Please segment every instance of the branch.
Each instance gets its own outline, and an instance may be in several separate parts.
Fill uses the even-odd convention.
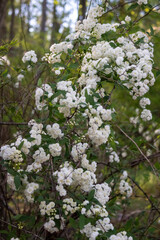
[[[144,18],[152,12],[156,7],[160,6],[160,4],[156,4],[158,5],[153,6],[148,12],[137,20],[136,19],[133,23],[133,25],[138,22],[142,19]],[[157,11],[159,10],[158,8]]]
[[[128,177],[139,189],[144,195],[146,197],[152,208],[153,209],[155,209],[159,214],[160,216],[160,210],[156,207],[147,194],[139,185],[136,181],[135,183],[135,179],[134,181],[129,175]]]
[[[131,141],[132,141],[132,142],[137,148],[139,152],[140,152],[144,159],[146,159],[151,167],[155,175],[156,175],[158,179],[159,181],[159,177],[153,165],[148,158],[142,151],[134,140],[130,137],[128,135],[125,131],[124,133],[124,129],[123,131],[117,124],[116,127]]]
[[[28,123],[24,122],[20,123],[12,122],[0,122],[0,125],[17,125],[15,126],[20,125],[28,125]]]
[[[140,164],[140,163],[145,161],[145,158],[143,157],[140,158],[132,161],[130,165],[132,166],[130,167],[134,167]],[[158,153],[155,153],[147,157],[149,159],[157,158],[160,157],[160,152],[156,152]]]
[[[33,233],[27,230],[23,229],[21,229],[21,230],[34,236],[42,240],[44,240],[36,234]],[[0,220],[0,221],[4,223],[13,227],[14,228],[19,229],[17,226],[7,222],[8,221],[5,221],[1,219]]]

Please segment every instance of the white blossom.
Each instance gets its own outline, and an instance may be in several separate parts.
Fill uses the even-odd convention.
[[[144,109],[141,114],[141,117],[143,121],[150,121],[152,118],[152,114],[150,110]]]
[[[23,57],[22,60],[24,63],[28,61],[33,61],[31,62],[36,63],[38,59],[37,60],[37,56],[34,50],[32,50],[27,52],[26,52]]]

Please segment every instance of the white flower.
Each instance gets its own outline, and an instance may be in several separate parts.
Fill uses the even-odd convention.
[[[51,125],[47,125],[46,128],[47,132],[53,139],[62,138],[64,134],[62,132],[60,128],[58,123],[54,123],[51,127]]]
[[[20,150],[16,149],[17,148],[13,146],[13,147],[8,146],[10,145],[4,145],[6,146],[2,146],[0,150],[1,150],[0,152],[0,156],[5,160],[10,160],[16,163],[21,163],[23,160],[22,154]]]
[[[48,223],[47,221],[44,225],[45,230],[46,230],[51,233],[56,232],[58,232],[59,231],[57,227],[55,227],[55,221],[54,221],[50,219]]]
[[[143,4],[147,4],[148,2],[148,0],[138,0],[138,2],[136,2],[140,5]]]
[[[113,150],[109,156],[109,162],[111,162],[111,163],[115,161],[116,162],[118,163],[120,160],[118,154],[114,151]]]
[[[144,109],[141,114],[141,117],[143,121],[150,121],[152,118],[152,114],[150,110]]]
[[[82,156],[85,152],[88,147],[88,144],[86,143],[79,143],[75,145],[73,145],[71,153],[71,155],[73,158],[75,162],[76,162],[82,158]]]
[[[60,156],[61,155],[61,151],[62,149],[60,145],[58,144],[60,143],[55,143],[57,144],[50,144],[49,146],[49,150],[51,154],[53,157]]]
[[[131,19],[128,15],[127,17],[126,15],[125,20],[127,23],[131,21]]]
[[[14,85],[15,88],[19,88],[19,82],[16,82]]]
[[[126,180],[128,176],[128,175],[127,171],[123,171],[123,173],[120,178],[122,180]]]
[[[10,188],[14,190],[16,190],[16,187],[14,182],[14,178],[11,174],[7,173],[7,182]]]
[[[141,102],[139,102],[141,107],[144,108],[147,106],[145,105],[150,105],[151,103],[149,98],[147,98],[143,97],[140,101]]]
[[[55,70],[55,74],[58,75],[60,75],[61,71],[60,73],[60,70]]]
[[[121,180],[119,186],[120,193],[123,195],[127,195],[125,196],[130,197],[132,194],[132,187],[128,184],[129,183],[124,180]]]
[[[23,74],[19,74],[17,77],[17,79],[19,82],[23,80],[22,79],[24,78],[24,75]]]
[[[7,65],[9,66],[10,65],[10,61],[8,60],[7,56],[4,56],[0,57],[0,65],[8,64]]]
[[[26,52],[23,57],[22,60],[24,63],[28,61],[32,61],[34,63],[38,62],[37,61],[37,54],[36,56],[35,51],[31,50],[31,51]]]
[[[108,202],[109,201],[109,197],[111,192],[111,189],[107,183],[101,183],[103,184],[99,184],[95,185],[95,195],[94,197],[103,205],[105,205],[107,201]]]
[[[133,240],[133,238],[131,237],[127,237],[127,233],[124,231],[122,232],[121,232],[115,235],[111,235],[109,239],[110,240]]]
[[[34,201],[34,196],[33,198],[34,191],[35,191],[39,188],[39,184],[32,182],[30,183],[28,183],[24,192],[25,195],[28,201],[28,202],[33,203]]]

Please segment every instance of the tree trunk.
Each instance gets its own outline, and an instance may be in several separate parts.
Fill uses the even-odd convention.
[[[88,1],[84,0],[80,0],[79,5],[78,18],[78,20],[82,20],[85,19],[86,13],[86,2]]]
[[[56,41],[56,33],[60,32],[59,31],[60,25],[58,21],[57,6],[55,3],[53,6],[53,20],[52,24],[51,39],[51,44],[55,43]]]
[[[30,33],[30,22],[31,18],[30,5],[30,0],[27,2],[27,32]]]
[[[15,15],[15,11],[14,0],[11,0],[11,5],[12,13],[11,17],[10,30],[10,37],[9,35],[10,42],[14,37],[14,29]]]
[[[43,0],[42,5],[42,13],[41,28],[40,30],[41,34],[41,38],[43,42],[42,41],[42,45],[44,45],[45,35],[46,27],[47,13],[47,0]]]
[[[7,6],[8,0],[0,0],[0,43],[1,41],[6,39],[6,26],[5,21],[7,9]]]

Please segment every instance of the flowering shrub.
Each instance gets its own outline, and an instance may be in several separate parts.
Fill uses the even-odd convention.
[[[21,233],[13,232],[11,240],[30,239],[32,235],[37,239],[52,239],[85,239],[134,240],[134,235],[122,228],[114,225],[114,218],[118,216],[119,206],[115,199],[124,202],[128,202],[134,191],[131,179],[121,163],[121,158],[117,151],[116,128],[116,112],[110,103],[112,93],[119,86],[131,95],[134,100],[138,99],[142,109],[140,115],[141,121],[150,121],[152,117],[151,111],[145,108],[151,103],[149,98],[144,97],[156,80],[152,71],[153,61],[153,46],[146,34],[140,31],[126,34],[126,30],[132,26],[131,18],[127,16],[124,21],[111,24],[101,23],[100,19],[102,19],[109,6],[104,4],[90,9],[86,19],[77,23],[75,33],[69,35],[64,42],[52,45],[49,52],[40,60],[41,64],[47,65],[49,70],[48,74],[53,74],[56,80],[39,84],[35,91],[35,106],[42,116],[37,120],[31,119],[28,124],[29,130],[25,136],[19,135],[14,143],[2,146],[0,154],[3,166],[7,169],[7,182],[10,189],[21,198],[22,208],[33,206],[28,214],[19,214],[13,217],[15,221],[22,222],[29,219],[28,230],[23,232],[23,223]],[[27,68],[34,65],[38,60],[35,51],[28,51],[22,59]],[[103,85],[108,82],[113,84],[112,92],[107,92]],[[24,77],[23,73],[17,76],[17,88]],[[106,162],[101,162],[100,152],[105,155]],[[147,4],[147,1],[137,0],[139,5]],[[108,167],[105,172],[102,168],[103,165]],[[136,124],[133,116],[130,121]],[[74,233],[70,235],[69,231],[74,229]],[[121,156],[126,157],[125,150]]]

